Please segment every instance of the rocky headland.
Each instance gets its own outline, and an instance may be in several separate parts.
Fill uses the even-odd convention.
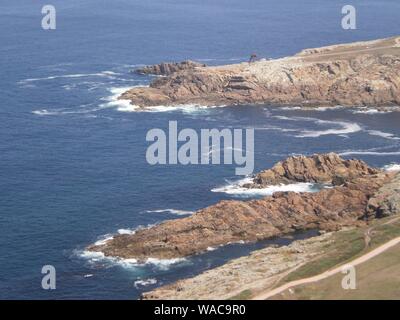
[[[388,107],[400,104],[400,36],[384,39],[331,46],[304,50],[294,56],[271,60],[261,60],[256,62],[210,67],[190,62],[171,64],[164,64],[147,67],[138,71],[145,74],[157,74],[166,76],[155,79],[148,87],[137,87],[129,90],[120,96],[120,99],[131,100],[131,104],[142,107],[164,105],[164,106],[184,104],[216,105],[265,104],[311,106],[361,106]]]
[[[193,70],[199,67],[206,67],[205,64],[198,63],[193,61],[188,60],[183,62],[175,63],[163,63],[155,65],[147,66],[142,67],[135,70],[133,72],[138,74],[147,75],[155,75],[166,76],[170,75],[179,71],[188,70]]]
[[[149,228],[140,230],[133,234],[117,235],[112,239],[103,244],[90,246],[88,250],[101,252],[108,256],[131,258],[143,261],[149,258],[173,258],[184,257],[206,251],[208,247],[214,247],[240,241],[255,241],[288,234],[298,230],[318,229],[328,231],[338,230],[346,226],[356,226],[364,224],[366,221],[396,213],[400,205],[399,182],[400,178],[398,172],[388,172],[370,167],[361,160],[345,160],[333,153],[321,155],[291,157],[270,169],[257,174],[248,188],[285,183],[307,182],[328,184],[330,186],[314,193],[279,192],[261,199],[246,201],[223,201],[199,211],[189,217],[165,222]]]

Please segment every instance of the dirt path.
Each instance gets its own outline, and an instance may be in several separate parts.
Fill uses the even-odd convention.
[[[322,280],[338,273],[342,271],[344,266],[350,265],[354,267],[367,261],[384,252],[394,246],[400,243],[400,237],[395,238],[390,241],[366,254],[343,265],[327,271],[319,275],[308,278],[298,280],[290,282],[277,288],[270,291],[265,292],[253,297],[253,300],[265,300],[293,287],[297,286],[316,282]]]

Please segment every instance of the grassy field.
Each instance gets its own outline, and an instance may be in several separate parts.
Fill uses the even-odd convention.
[[[400,299],[400,244],[356,267],[356,289],[352,289],[344,290],[341,285],[344,274],[337,274],[314,284],[309,284],[293,288],[282,293],[274,297],[274,299],[304,299],[308,300],[319,299],[325,300],[336,299],[350,299],[354,300],[361,299],[365,300],[372,299]]]
[[[392,217],[374,221],[369,227],[357,228],[337,232],[333,236],[333,241],[324,248],[325,253],[319,258],[311,261],[290,274],[281,281],[278,286],[284,283],[299,279],[313,276],[321,273],[334,267],[345,263],[361,255],[394,238],[400,236],[400,219],[392,223],[388,223],[394,218]],[[368,228],[372,228],[371,235],[371,241],[369,247],[365,248],[365,239],[364,235]]]
[[[396,299],[400,299],[400,246],[396,246],[374,258],[356,267],[357,278],[357,290],[344,290],[341,285],[344,274],[338,274],[316,283],[297,287],[286,291],[273,298],[280,299]],[[337,232],[334,236],[334,241],[326,246],[324,255],[315,260],[308,263],[290,274],[281,281],[277,287],[284,283],[295,280],[313,276],[343,264],[358,257],[400,235],[400,220],[392,221],[393,217],[375,221],[368,227]],[[369,227],[371,240],[368,247],[365,247],[365,239],[364,235],[367,231]]]

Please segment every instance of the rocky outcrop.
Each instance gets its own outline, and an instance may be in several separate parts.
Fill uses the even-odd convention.
[[[292,173],[294,181],[327,181],[340,174],[340,186],[324,189],[316,193],[309,193],[279,192],[259,200],[245,201],[222,201],[212,206],[198,211],[190,217],[164,222],[156,226],[138,231],[132,235],[118,235],[104,244],[90,246],[89,250],[102,252],[107,256],[112,256],[145,260],[150,257],[157,258],[174,258],[187,256],[204,251],[209,247],[213,247],[237,241],[256,241],[282,235],[298,230],[305,230],[313,228],[324,230],[337,230],[344,226],[357,225],[367,218],[371,219],[380,215],[378,211],[373,212],[371,200],[386,185],[393,180],[394,173],[385,172],[370,168],[363,163],[355,160],[347,161],[340,159],[337,155],[330,154],[322,156],[314,156],[309,158],[299,157],[294,157],[286,161],[297,170],[286,171]],[[305,164],[312,164],[312,170],[315,174],[308,175],[306,170],[302,171]],[[373,205],[382,207],[383,199],[377,200]],[[299,176],[301,172],[305,173],[303,179]],[[339,166],[335,171],[334,163]]]
[[[142,107],[160,105],[195,104],[210,105],[265,104],[314,106],[315,105],[371,106],[391,106],[400,104],[400,36],[386,39],[305,50],[295,56],[280,59],[214,67],[191,68],[175,72],[164,78],[158,79],[152,82],[149,88],[134,88],[124,93],[120,98],[130,100],[132,104]],[[162,70],[154,70],[150,68],[154,73]]]
[[[199,63],[192,61],[188,60],[183,62],[175,63],[164,63],[148,66],[146,66],[142,68],[137,69],[133,72],[140,74],[147,75],[145,74],[156,75],[160,75],[167,76],[182,70],[192,70],[199,67],[206,67],[206,65],[204,64]]]
[[[340,185],[349,180],[362,176],[376,174],[380,171],[370,167],[364,162],[360,160],[344,160],[334,153],[323,155],[314,155],[310,157],[300,156],[290,157],[284,161],[279,162],[271,169],[260,172],[255,176],[253,184],[244,185],[247,187],[263,187],[270,185],[286,184],[296,182],[308,182],[324,184]]]
[[[372,217],[376,216],[380,218],[389,216],[395,213],[400,213],[400,174],[398,174],[390,182],[386,184],[376,192],[372,198],[368,202],[368,210],[367,212],[368,216]]]

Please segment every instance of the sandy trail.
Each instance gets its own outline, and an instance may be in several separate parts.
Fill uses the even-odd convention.
[[[350,265],[354,267],[367,261],[382,253],[396,245],[400,243],[400,236],[388,242],[383,245],[360,257],[349,262],[344,265],[340,266],[313,277],[302,279],[290,282],[275,289],[265,292],[253,297],[253,300],[265,300],[274,296],[284,291],[297,286],[316,282],[325,279],[338,273],[342,271],[344,267]]]

